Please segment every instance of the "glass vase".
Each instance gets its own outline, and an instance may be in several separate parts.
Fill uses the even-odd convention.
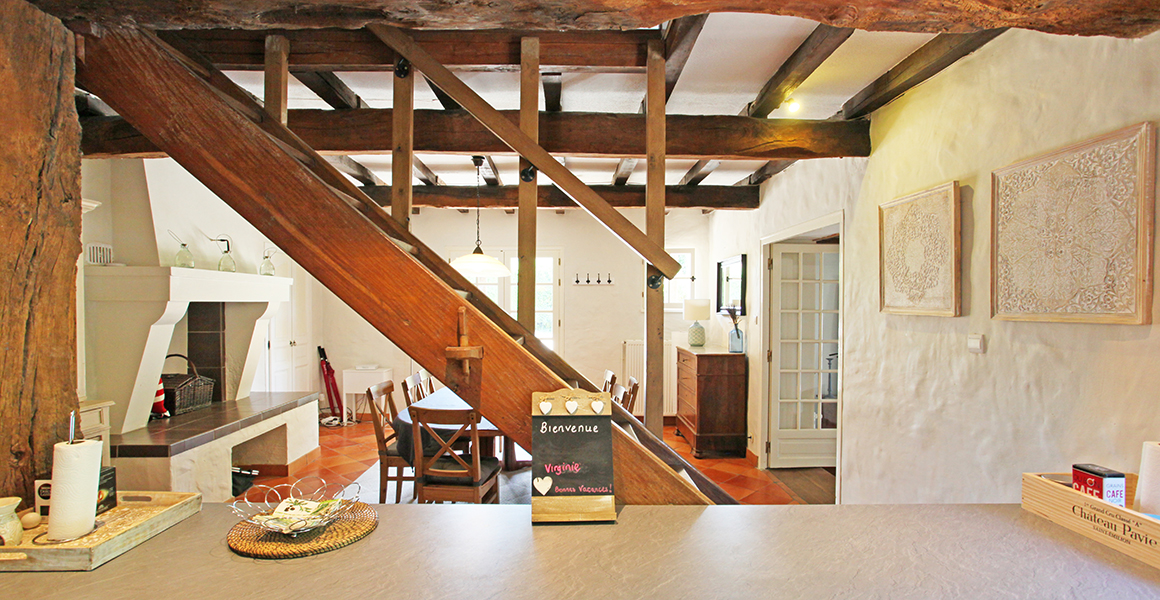
[[[736,328],[729,331],[728,340],[728,344],[729,352],[734,353],[745,353],[745,344],[743,332],[739,329]]]
[[[218,270],[222,272],[236,272],[236,264],[230,253],[228,251],[224,253],[219,261]]]
[[[258,274],[264,276],[275,276],[275,266],[267,255],[263,260],[259,268]]]
[[[192,254],[186,244],[182,243],[175,257],[175,267],[194,269],[194,259]]]

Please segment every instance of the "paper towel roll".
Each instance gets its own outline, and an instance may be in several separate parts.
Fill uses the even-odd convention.
[[[63,442],[55,444],[54,453],[49,514],[48,535],[49,540],[74,539],[90,532],[94,525],[102,455],[102,442],[95,440],[85,440],[74,444]]]
[[[1144,442],[1143,446],[1141,462],[1135,497],[1136,501],[1136,511],[1155,514],[1160,513],[1160,442]]]

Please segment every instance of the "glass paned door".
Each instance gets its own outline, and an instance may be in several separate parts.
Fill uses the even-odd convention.
[[[835,466],[839,394],[838,381],[840,358],[839,316],[840,312],[839,249],[837,245],[798,244],[774,244],[772,248],[770,268],[770,289],[771,363],[772,384],[769,467],[796,467]]]

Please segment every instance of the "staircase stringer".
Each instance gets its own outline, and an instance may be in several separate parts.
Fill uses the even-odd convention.
[[[445,347],[453,343],[458,308],[463,306],[478,343],[485,347],[489,368],[481,384],[480,411],[523,446],[530,446],[530,417],[526,399],[535,391],[555,391],[566,383],[417,260],[402,250],[362,212],[351,210],[345,193],[336,193],[329,182],[301,163],[233,103],[225,103],[212,88],[148,34],[129,28],[110,28],[97,38],[87,38],[85,59],[78,67],[78,79],[117,111],[298,262],[328,288],[429,371],[438,373],[446,371]],[[619,431],[614,438],[614,452],[623,467],[617,478],[618,500],[625,503],[707,504],[709,500],[694,487],[656,459],[639,459],[649,452]],[[305,155],[317,157],[307,146]]]

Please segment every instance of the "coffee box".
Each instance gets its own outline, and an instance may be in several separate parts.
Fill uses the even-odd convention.
[[[1076,490],[1104,500],[1114,506],[1125,507],[1126,482],[1124,473],[1116,471],[1094,464],[1074,464],[1072,475],[1072,487]]]

